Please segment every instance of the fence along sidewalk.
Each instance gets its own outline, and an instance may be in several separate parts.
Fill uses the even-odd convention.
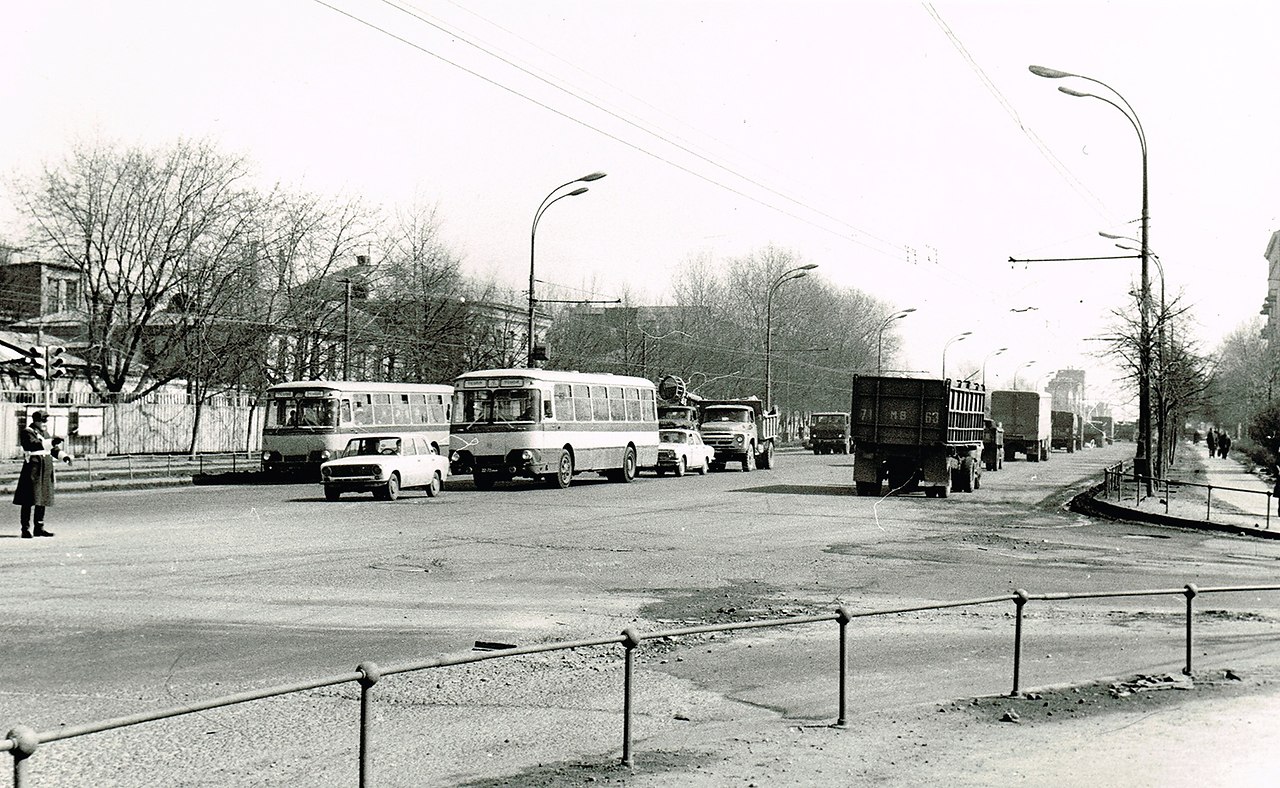
[[[789,627],[836,621],[839,653],[836,707],[837,717],[831,728],[842,729],[847,726],[848,666],[848,626],[857,619],[911,612],[986,605],[1012,601],[1015,605],[1011,697],[1020,696],[1022,640],[1025,608],[1030,602],[1150,596],[1181,596],[1185,598],[1185,658],[1183,673],[1192,676],[1194,600],[1204,594],[1280,591],[1280,585],[1201,587],[1188,583],[1181,588],[1033,593],[1018,589],[1012,594],[858,612],[842,606],[829,613],[644,632],[628,627],[619,636],[573,641],[561,641],[504,650],[446,656],[382,667],[371,661],[361,662],[354,671],[312,680],[254,690],[160,710],[38,732],[25,725],[15,725],[0,743],[0,752],[9,752],[13,759],[14,788],[31,788],[30,761],[43,744],[254,701],[356,682],[361,690],[358,729],[358,785],[362,788],[375,784],[374,686],[386,676],[533,654],[622,644],[624,658],[621,763],[634,766],[633,735],[637,652],[645,641],[712,633],[776,627]]]

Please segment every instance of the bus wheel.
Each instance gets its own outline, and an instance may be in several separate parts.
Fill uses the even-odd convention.
[[[473,481],[477,490],[489,490],[493,488],[495,483],[495,475],[476,471],[473,474]]]
[[[548,485],[554,488],[563,489],[569,487],[571,483],[573,472],[573,458],[569,451],[562,449],[556,472],[547,476]]]
[[[443,488],[443,481],[439,471],[434,471],[430,484],[427,486],[426,491],[428,497],[437,497],[441,492]]]
[[[614,480],[623,483],[629,483],[635,479],[637,468],[637,459],[635,449],[629,445],[624,454],[622,466],[617,472]]]

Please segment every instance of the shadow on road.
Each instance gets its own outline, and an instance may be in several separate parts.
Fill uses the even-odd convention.
[[[797,495],[805,495],[844,496],[851,495],[853,488],[849,485],[768,485],[757,487],[736,489],[731,492],[742,492]]]

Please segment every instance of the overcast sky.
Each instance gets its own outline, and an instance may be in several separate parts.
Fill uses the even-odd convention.
[[[1267,286],[1264,250],[1277,221],[1280,4],[1263,2],[968,2],[489,0],[484,2],[343,0],[112,0],[49,0],[0,6],[0,96],[7,120],[0,128],[0,171],[26,171],[81,138],[164,144],[182,136],[208,138],[253,160],[264,181],[400,204],[416,201],[439,205],[445,237],[463,255],[467,272],[525,290],[532,213],[552,187],[597,169],[609,173],[586,194],[556,203],[538,227],[538,279],[615,297],[626,291],[649,303],[664,300],[672,272],[693,255],[738,256],[773,242],[820,266],[813,274],[918,310],[897,323],[906,344],[903,367],[938,373],[943,345],[963,330],[974,333],[948,350],[947,367],[979,364],[997,347],[1011,348],[988,363],[989,383],[1006,386],[1024,363],[1023,378],[1070,366],[1090,368],[1090,396],[1123,400],[1090,352],[1138,275],[1137,260],[1010,264],[1007,259],[1124,255],[1097,231],[1137,236],[1141,202],[1141,155],[1135,130],[1115,107],[1058,93],[1058,85],[1110,95],[1091,82],[1037,78],[1027,70],[1034,63],[1093,77],[1113,87],[1134,107],[1149,138],[1151,246],[1162,257],[1169,297],[1184,290],[1206,350],[1259,311]]]

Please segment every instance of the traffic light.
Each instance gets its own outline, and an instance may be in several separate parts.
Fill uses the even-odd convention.
[[[66,350],[64,346],[50,346],[46,348],[46,372],[47,378],[51,380],[66,374],[65,361],[65,354]]]
[[[47,374],[44,350],[38,346],[31,346],[28,351],[25,357],[25,361],[31,369],[32,374],[39,379],[45,379]]]

